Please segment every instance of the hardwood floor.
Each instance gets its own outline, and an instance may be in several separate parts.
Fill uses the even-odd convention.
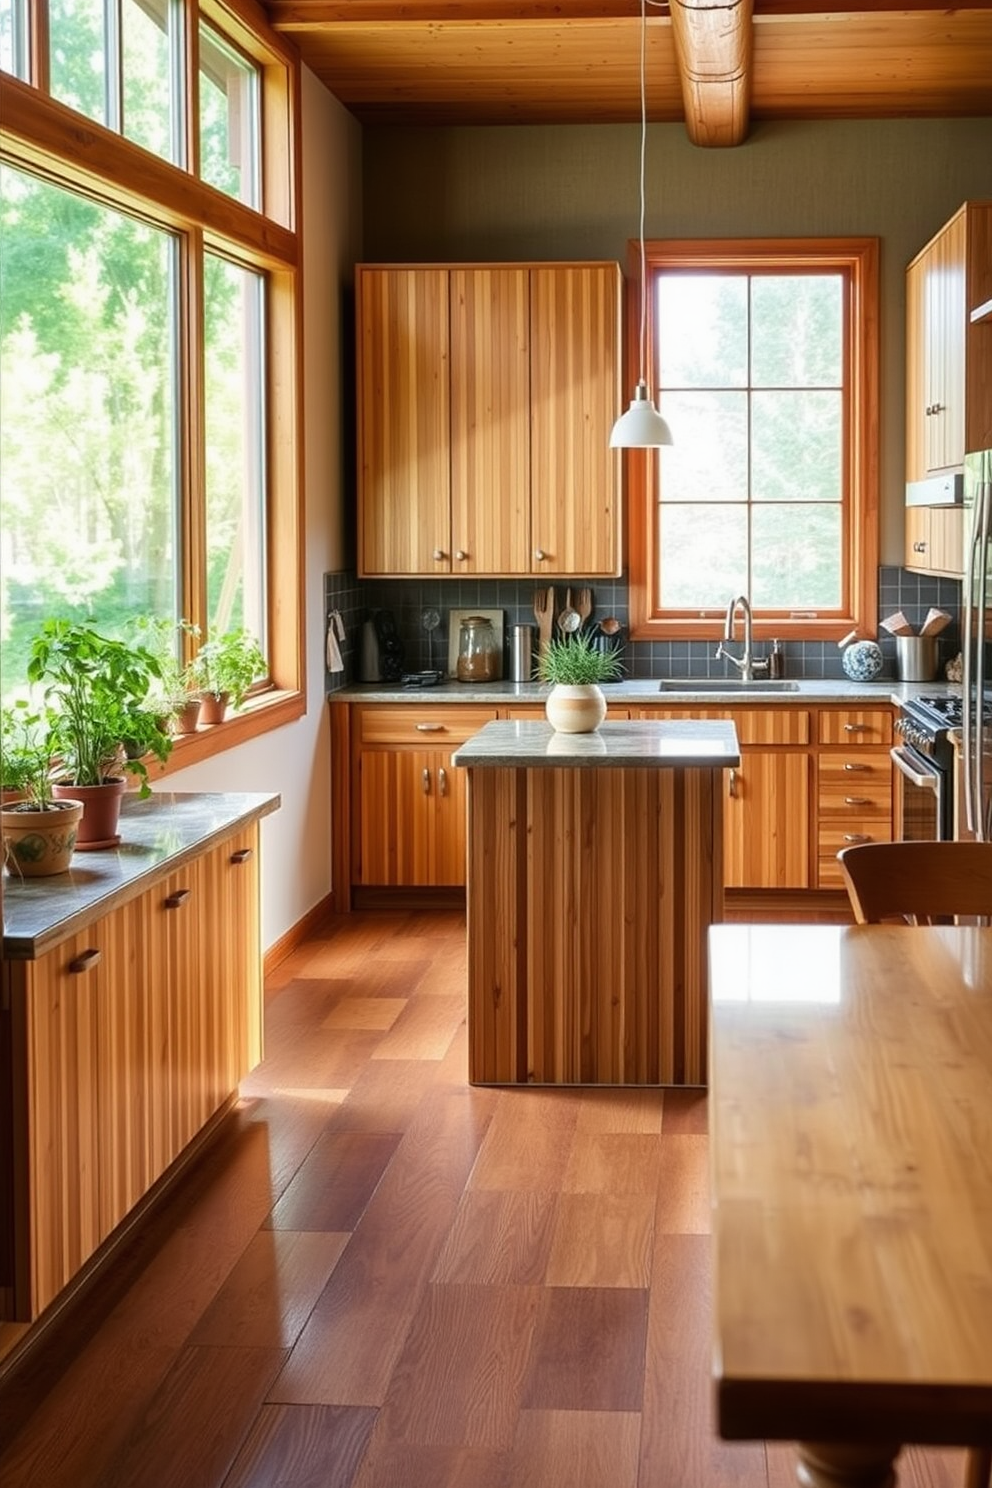
[[[376,911],[343,918],[284,962],[268,985],[266,1060],[243,1085],[242,1101],[209,1150],[72,1316],[0,1391],[0,1488],[601,1488],[786,1488],[796,1480],[787,1444],[721,1444],[711,1426],[706,1100],[704,1091],[469,1088],[465,1081],[464,922],[460,912],[400,913]],[[958,1488],[962,1454],[908,1451],[899,1476],[906,1488]]]

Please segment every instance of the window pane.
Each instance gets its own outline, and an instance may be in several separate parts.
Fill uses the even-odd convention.
[[[693,501],[704,502],[745,500],[748,492],[747,396],[743,393],[717,392],[681,392],[661,395],[660,410],[672,429],[677,431],[675,444],[667,450],[661,463],[661,496],[664,501]]]
[[[49,616],[88,620],[116,634],[137,614],[177,615],[175,297],[175,243],[172,236],[9,168],[0,171],[0,263],[3,272],[0,327],[0,535],[0,629],[3,693],[23,683],[28,642],[39,622]]]
[[[658,367],[660,384],[666,388],[699,387],[741,388],[747,386],[747,277],[743,276],[696,275],[674,272],[657,280]]]
[[[698,505],[666,505],[660,510],[659,533],[661,548],[660,577],[660,602],[663,607],[679,609],[725,608],[730,597],[747,591],[747,507],[742,505],[708,508],[706,521],[701,521]]]
[[[64,104],[103,124],[108,122],[107,84],[108,80],[103,0],[50,0],[49,15],[50,37],[50,84],[52,96]]]
[[[27,82],[29,75],[28,50],[28,19],[27,0],[0,0],[0,69]]]
[[[203,180],[251,206],[259,206],[259,76],[257,68],[239,54],[206,24],[200,23],[200,173]]]
[[[178,52],[176,9],[171,0],[122,0],[123,86],[123,132],[127,138],[168,160],[180,164],[181,156],[172,65],[173,58]]]
[[[807,503],[757,506],[752,509],[752,577],[750,597],[755,608],[831,609],[840,605],[842,597],[842,540],[840,507],[833,505],[811,505]]]
[[[752,399],[752,497],[757,501],[800,500],[841,500],[841,490],[843,405],[840,391],[784,392],[756,392]]]
[[[752,385],[760,387],[838,387],[842,380],[842,281],[839,275],[819,276],[800,275],[756,277],[752,284]]]
[[[265,491],[263,297],[263,277],[212,255],[205,255],[205,406],[207,483],[208,614],[211,635],[245,624],[266,647],[266,618],[264,512]]]

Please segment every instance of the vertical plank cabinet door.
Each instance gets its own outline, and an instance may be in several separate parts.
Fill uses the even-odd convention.
[[[359,267],[357,274],[358,360],[359,570],[361,575],[444,573],[451,572],[449,443],[450,431],[448,272],[444,269]]]
[[[933,472],[961,464],[965,450],[965,341],[967,318],[966,289],[966,219],[960,212],[934,240],[926,254],[925,357],[927,401],[924,406],[924,444],[927,472]]]
[[[220,904],[221,932],[214,942],[220,1014],[224,1034],[219,1067],[219,1104],[263,1058],[263,974],[261,950],[259,848],[260,829],[256,822],[207,856],[204,864],[208,885],[208,902]]]
[[[615,575],[620,573],[619,504],[620,500],[619,451],[609,449],[609,435],[621,405],[621,274],[618,265],[551,266],[531,269],[531,531],[535,574]]]
[[[360,765],[360,867],[358,881],[361,885],[392,886],[461,885],[465,882],[464,790],[455,777],[459,774],[450,764],[451,751],[397,749],[363,750]],[[454,834],[448,841],[442,840],[446,825]],[[456,802],[462,815],[457,819]]]
[[[530,572],[530,372],[529,277],[526,267],[456,268],[450,271],[451,389],[451,572],[459,574],[526,574]]]
[[[809,884],[809,761],[805,753],[780,752],[745,747],[739,768],[725,772],[724,849],[724,888],[807,888]]]

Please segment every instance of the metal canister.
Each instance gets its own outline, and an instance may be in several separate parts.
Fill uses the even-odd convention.
[[[534,626],[529,624],[516,624],[511,627],[510,637],[509,680],[513,682],[527,682],[533,679]]]

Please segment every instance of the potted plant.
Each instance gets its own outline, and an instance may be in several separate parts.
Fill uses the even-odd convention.
[[[606,717],[606,701],[599,684],[620,678],[622,666],[615,651],[599,648],[590,637],[574,633],[549,639],[539,655],[535,670],[536,679],[552,685],[545,707],[547,719],[556,731],[566,733],[592,733]]]
[[[30,643],[28,681],[43,688],[46,705],[51,707],[51,753],[57,757],[57,779],[52,793],[83,800],[86,807],[77,842],[78,849],[112,846],[118,842],[117,821],[127,773],[138,778],[141,798],[151,794],[143,756],[150,753],[163,762],[171,751],[171,739],[146,706],[151,683],[160,674],[157,660],[145,647],[107,638],[85,624],[63,620],[47,620]]]
[[[24,877],[48,876],[62,872],[69,867],[84,807],[78,799],[52,799],[51,758],[52,719],[47,710],[37,710],[21,699],[0,712],[0,773],[4,782],[4,798],[0,813],[3,841],[3,856],[8,872]]]
[[[202,645],[189,668],[191,678],[201,691],[200,723],[211,724],[221,722],[229,705],[235,709],[240,708],[252,683],[266,674],[267,663],[254,635],[247,628],[237,628],[225,632]]]
[[[148,709],[154,716],[165,720],[172,733],[181,735],[195,732],[199,721],[200,695],[190,675],[190,668],[182,662],[181,647],[184,637],[200,638],[200,628],[185,619],[175,621],[162,617],[138,616],[131,629],[135,640],[154,656],[158,664],[158,674],[151,684],[147,700]]]

